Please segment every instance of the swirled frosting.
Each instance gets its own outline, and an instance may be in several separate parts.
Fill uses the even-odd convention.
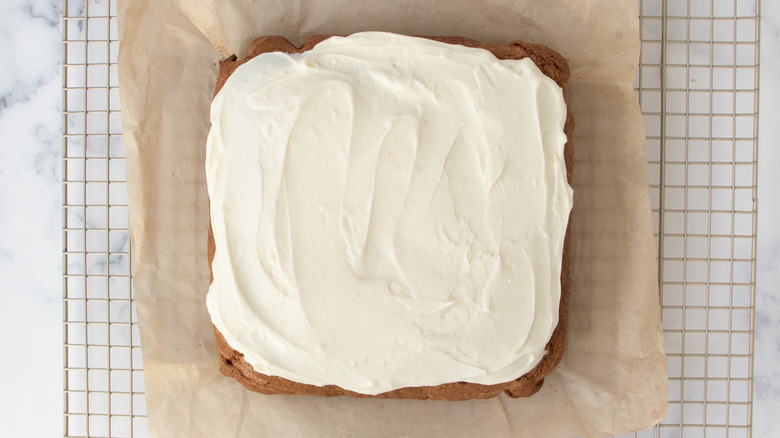
[[[237,68],[213,101],[206,164],[208,189],[216,251],[207,303],[214,325],[258,372],[312,385],[332,384],[364,394],[376,394],[403,387],[434,385],[457,381],[494,384],[516,379],[537,365],[558,321],[562,249],[572,198],[563,158],[566,109],[561,89],[529,60],[498,60],[488,51],[393,34],[373,32],[330,38],[303,54],[263,53]]]

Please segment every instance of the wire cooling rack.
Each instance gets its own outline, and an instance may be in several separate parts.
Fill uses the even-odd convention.
[[[636,87],[645,120],[650,189],[659,261],[660,288],[670,394],[667,416],[659,426],[636,436],[687,437],[751,437],[756,243],[757,141],[759,53],[759,0],[640,0],[642,52]]]
[[[645,119],[650,191],[659,263],[662,312],[669,378],[670,400],[666,418],[656,427],[626,436],[644,437],[751,437],[754,306],[755,290],[759,24],[758,0],[640,0],[642,47],[641,65],[635,85]],[[63,176],[64,434],[68,437],[139,437],[148,435],[140,343],[131,287],[124,144],[122,139],[116,62],[118,50],[115,0],[65,0],[63,7]]]
[[[118,38],[115,1],[64,1],[62,26],[63,44],[63,224],[64,356],[64,436],[115,437],[147,436],[142,360],[139,336],[131,290],[126,178],[117,75]]]

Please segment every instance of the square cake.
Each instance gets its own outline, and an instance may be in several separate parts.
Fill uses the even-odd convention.
[[[314,35],[299,49],[278,35],[256,39],[247,58],[222,61],[212,107],[206,164],[211,220],[208,256],[213,279],[206,300],[215,330],[222,373],[260,393],[453,400],[491,398],[505,391],[511,397],[532,396],[561,359],[565,343],[569,288],[569,215],[572,207],[573,121],[564,99],[569,70],[564,57],[545,46],[520,42],[500,46],[458,37],[413,37],[381,32],[364,32],[345,37]]]

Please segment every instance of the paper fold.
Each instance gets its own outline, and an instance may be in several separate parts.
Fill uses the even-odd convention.
[[[152,436],[528,436],[601,436],[648,428],[665,416],[667,385],[644,145],[644,126],[632,85],[639,58],[638,12],[635,0],[482,1],[480,6],[465,1],[399,2],[272,2],[152,0],[119,0],[119,77],[126,152],[134,291],[141,331],[149,425]],[[256,36],[278,34],[299,45],[310,33],[347,34],[367,29],[418,35],[457,35],[502,45],[516,39],[545,44],[569,58],[572,75],[568,95],[575,122],[575,205],[572,215],[572,285],[566,353],[559,368],[547,377],[542,391],[529,399],[499,398],[461,402],[270,396],[252,393],[219,373],[212,327],[204,303],[209,280],[207,261],[208,200],[205,185],[205,141],[209,126],[208,112],[217,73],[217,61],[232,53],[243,56]]]

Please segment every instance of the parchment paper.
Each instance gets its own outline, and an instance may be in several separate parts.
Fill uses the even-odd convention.
[[[119,77],[126,149],[134,290],[141,331],[149,427],[153,437],[307,436],[492,436],[595,436],[623,433],[649,427],[665,416],[667,385],[644,147],[644,126],[632,86],[640,49],[636,0],[462,1],[284,1],[120,0],[118,13],[120,37]],[[546,44],[569,58],[572,73],[568,94],[576,124],[571,298],[566,352],[559,368],[548,376],[542,391],[529,399],[498,398],[463,402],[444,402],[259,395],[219,374],[215,341],[204,301],[209,281],[207,254],[208,203],[204,177],[204,146],[209,126],[208,113],[220,59],[229,54],[245,55],[253,37],[279,33],[299,45],[309,33],[347,34],[364,30],[381,30],[416,35],[456,35],[501,44],[518,39]]]

